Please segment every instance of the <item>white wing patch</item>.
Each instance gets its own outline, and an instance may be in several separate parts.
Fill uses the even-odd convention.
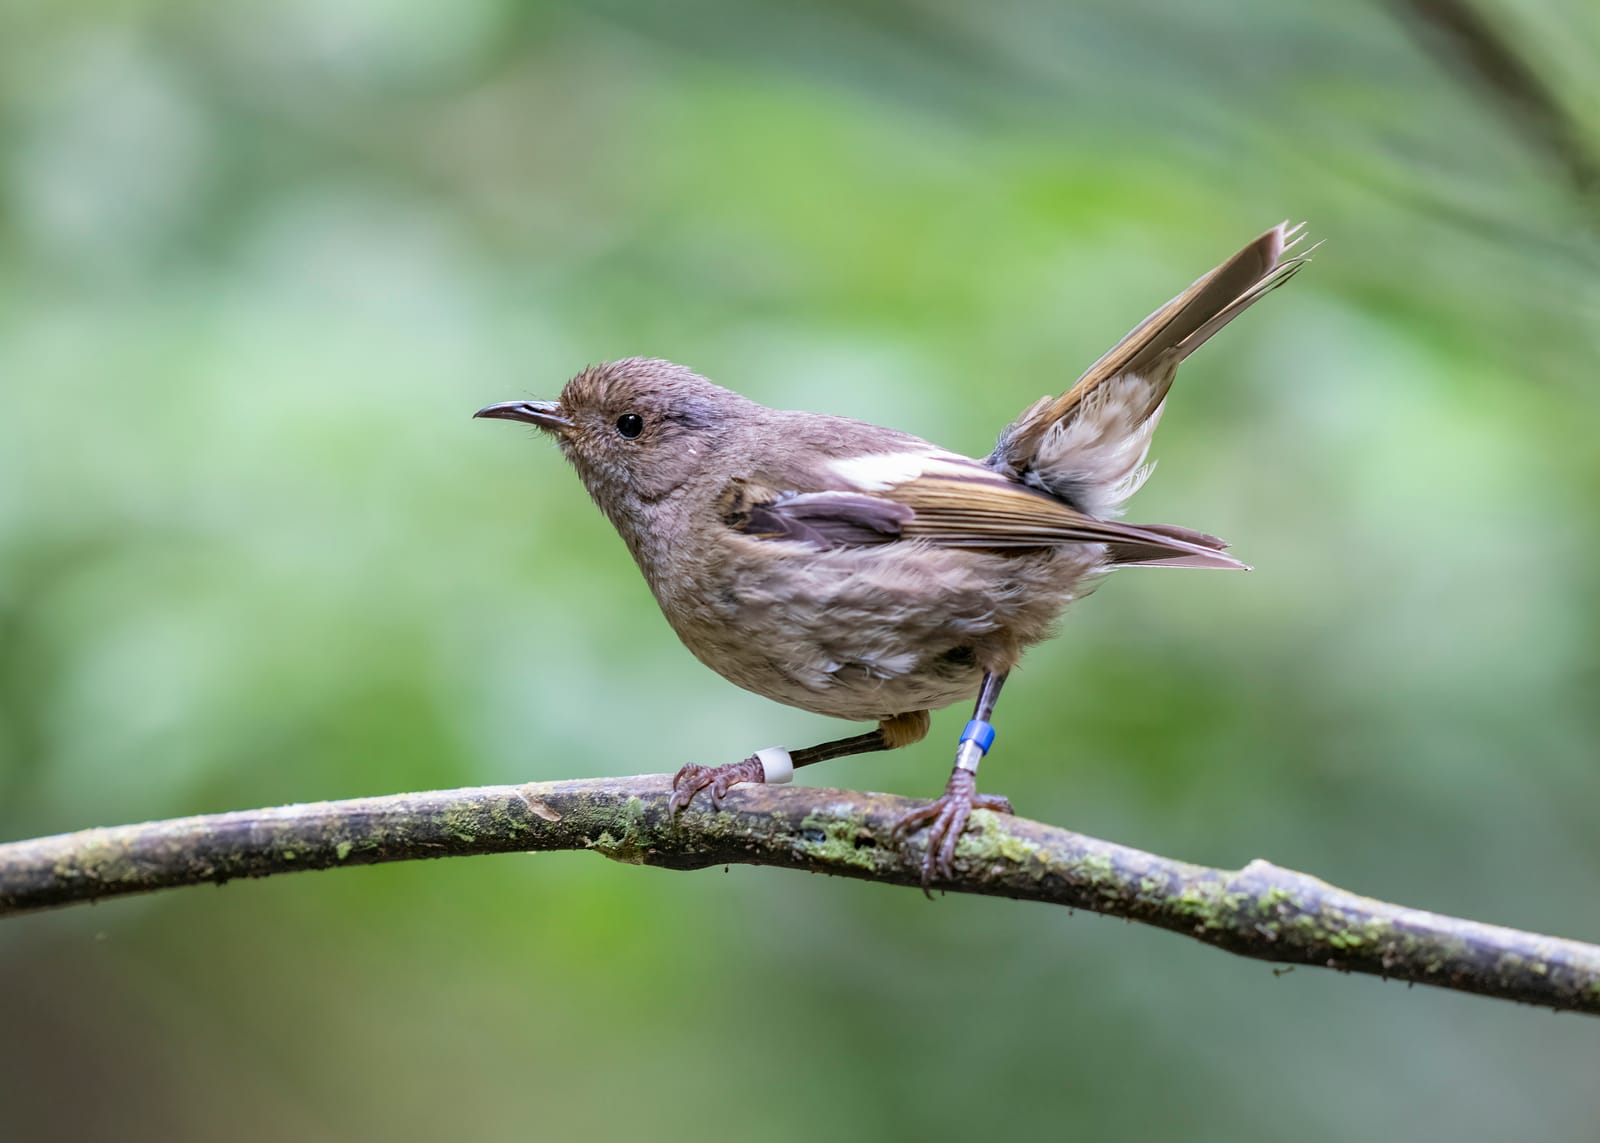
[[[832,471],[858,491],[881,492],[916,479],[926,474],[969,475],[985,473],[990,471],[974,460],[942,449],[930,448],[892,453],[871,454],[834,460],[829,464]]]

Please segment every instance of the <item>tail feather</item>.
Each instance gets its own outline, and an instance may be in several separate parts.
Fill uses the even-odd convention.
[[[1061,397],[1040,399],[1003,432],[987,463],[1010,476],[1054,494],[1093,516],[1115,516],[1149,475],[1148,447],[1179,363],[1257,300],[1289,279],[1304,265],[1311,250],[1286,258],[1284,254],[1302,239],[1302,227],[1283,224],[1271,229],[1149,316],[1097,362]]]
[[[1320,243],[1309,248],[1301,255],[1287,259],[1281,259],[1282,250],[1269,268],[1231,301],[1184,338],[1175,347],[1180,363],[1247,308],[1273,290],[1284,284],[1306,265],[1310,255]],[[1304,223],[1285,233],[1285,236],[1294,235],[1293,240],[1283,245],[1284,251],[1301,241],[1299,233]]]
[[[1175,553],[1173,548],[1156,544],[1112,543],[1107,546],[1107,561],[1115,567],[1182,567],[1250,570],[1249,566],[1224,553],[1229,544],[1218,537],[1176,525],[1137,525],[1139,531],[1188,546],[1191,551]]]

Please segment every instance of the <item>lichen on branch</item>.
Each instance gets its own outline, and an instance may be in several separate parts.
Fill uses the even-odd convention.
[[[920,841],[896,845],[892,826],[914,803],[894,796],[810,788],[741,787],[715,812],[700,801],[675,818],[668,812],[669,777],[646,776],[434,791],[209,815],[73,833],[0,845],[0,916],[186,885],[373,863],[503,852],[592,849],[619,862],[684,869],[733,864],[776,865],[907,886],[920,884]],[[1434,914],[1366,898],[1261,860],[1231,871],[1183,863],[1033,821],[979,811],[958,846],[955,877],[937,889],[1059,904],[1155,925],[1237,954],[1279,963],[1328,967],[1600,1015],[1600,946]]]

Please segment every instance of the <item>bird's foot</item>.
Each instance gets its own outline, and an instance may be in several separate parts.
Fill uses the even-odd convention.
[[[973,809],[984,809],[1006,814],[1014,813],[1010,801],[1003,796],[976,794],[976,776],[967,769],[958,768],[953,770],[944,795],[932,802],[906,813],[893,827],[893,835],[899,839],[927,824],[926,848],[921,867],[921,884],[926,894],[935,878],[949,880],[953,875],[953,861],[956,847]]]
[[[713,808],[720,809],[723,799],[735,785],[747,782],[762,783],[766,781],[765,767],[759,757],[754,755],[742,761],[715,767],[708,767],[696,764],[685,765],[673,776],[673,791],[669,804],[669,813],[674,816],[688,805],[701,790],[709,789]]]

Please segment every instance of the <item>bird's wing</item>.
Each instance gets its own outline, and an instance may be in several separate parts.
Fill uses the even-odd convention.
[[[763,539],[805,542],[819,547],[864,546],[887,543],[899,539],[915,511],[903,504],[878,496],[844,491],[810,492],[774,489],[739,477],[726,486],[719,503],[719,512],[725,524],[740,532]]]
[[[1108,563],[1129,565],[1245,568],[1243,564],[1222,553],[1226,544],[1212,536],[1173,526],[1139,526],[1091,517],[1045,493],[1028,488],[969,458],[933,449],[838,459],[827,466],[836,487],[816,492],[776,486],[770,478],[735,479],[724,492],[720,506],[723,521],[740,532],[766,539],[803,541],[822,547],[869,546],[913,539],[941,547],[1004,551],[1043,548],[1069,542],[1106,543]]]

